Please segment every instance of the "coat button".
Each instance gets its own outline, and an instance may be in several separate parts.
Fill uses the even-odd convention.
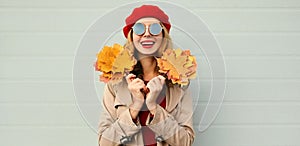
[[[120,138],[120,143],[123,144],[129,144],[127,143],[131,142],[131,137],[129,136],[122,136],[121,140]]]
[[[161,142],[165,141],[164,140],[162,136],[158,136],[157,138],[156,136],[156,141],[161,143]]]

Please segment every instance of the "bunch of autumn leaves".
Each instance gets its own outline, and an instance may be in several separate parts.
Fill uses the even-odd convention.
[[[96,71],[103,72],[100,76],[100,81],[107,83],[108,81],[112,81],[113,83],[117,83],[121,81],[124,76],[130,72],[133,68],[137,61],[129,50],[125,49],[120,44],[115,44],[112,46],[107,46],[103,47],[101,51],[97,55],[97,60],[95,66]],[[166,75],[171,80],[173,84],[187,85],[189,83],[189,79],[192,79],[196,77],[196,68],[197,66],[195,57],[191,55],[189,50],[182,51],[181,49],[168,49],[163,52],[163,56],[161,58],[157,58],[157,64],[159,68],[159,72]]]

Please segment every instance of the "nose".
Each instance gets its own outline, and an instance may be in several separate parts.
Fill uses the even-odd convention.
[[[144,37],[148,37],[151,36],[150,32],[149,31],[149,27],[146,27],[145,33],[143,35]]]

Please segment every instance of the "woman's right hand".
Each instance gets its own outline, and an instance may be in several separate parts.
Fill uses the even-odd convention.
[[[127,74],[126,80],[128,84],[128,89],[130,92],[132,96],[133,103],[131,104],[129,108],[130,108],[131,115],[133,119],[137,119],[136,118],[138,114],[138,113],[142,107],[144,102],[144,95],[141,91],[145,86],[144,81],[138,78],[134,78],[137,77],[133,74],[129,74],[128,76]]]

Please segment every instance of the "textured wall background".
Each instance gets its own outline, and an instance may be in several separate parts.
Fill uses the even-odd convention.
[[[211,127],[205,133],[197,133],[197,138],[194,145],[209,146],[300,146],[300,48],[300,0],[215,0],[183,1],[175,0],[174,2],[191,10],[203,19],[215,34],[225,56],[228,76],[226,95],[220,113]],[[0,146],[15,146],[19,145],[34,146],[93,146],[97,145],[97,135],[89,128],[81,117],[75,103],[72,85],[72,70],[74,55],[79,41],[86,28],[97,18],[117,6],[131,1],[118,0],[114,1],[94,0],[87,1],[55,0],[50,1],[42,0],[0,0],[0,129]]]

